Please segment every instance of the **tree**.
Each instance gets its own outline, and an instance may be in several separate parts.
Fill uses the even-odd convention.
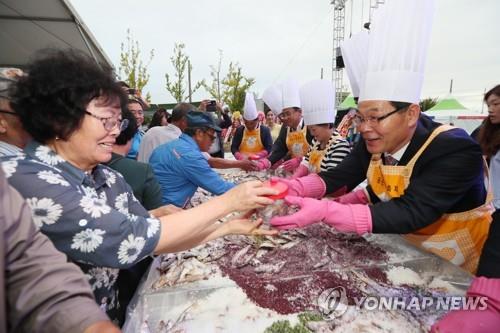
[[[232,111],[240,111],[243,109],[246,91],[255,83],[255,79],[243,76],[241,67],[237,63],[233,64],[232,61],[229,66],[228,72],[226,76],[222,81],[223,89],[222,98],[225,104],[229,106]]]
[[[148,71],[148,68],[154,56],[154,49],[151,49],[147,64],[145,64],[141,58],[141,52],[139,42],[133,39],[130,32],[130,28],[127,31],[127,38],[126,45],[121,42],[121,48],[119,72],[120,79],[126,82],[131,88],[135,88],[141,92],[144,87],[148,82],[150,78]],[[150,95],[149,92],[146,96],[146,100],[150,102]]]
[[[197,90],[204,84],[203,80],[196,83],[189,94],[189,91],[186,97],[186,87],[190,88],[186,84],[186,74],[190,75],[192,68],[189,57],[185,52],[185,44],[181,43],[175,43],[174,50],[174,55],[170,59],[175,71],[173,80],[168,73],[165,74],[166,82],[166,88],[168,92],[172,95],[177,102],[183,102],[187,99],[191,99],[193,93]],[[187,84],[189,85],[189,81]]]
[[[430,98],[426,98],[420,101],[419,106],[420,104],[421,111],[425,111],[430,109],[436,105],[437,103],[437,98],[432,98],[428,97]]]
[[[213,98],[219,102],[222,102],[223,96],[222,97],[221,84],[221,72],[222,58],[223,52],[219,48],[219,60],[217,66],[213,66],[213,65],[210,66],[211,72],[210,74],[212,78],[212,82],[210,86],[206,83],[203,84],[204,87],[210,95]]]

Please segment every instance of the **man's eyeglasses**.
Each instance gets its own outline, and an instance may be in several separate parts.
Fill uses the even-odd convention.
[[[372,127],[376,126],[383,120],[400,111],[402,111],[408,108],[408,106],[403,106],[384,115],[377,117],[373,116],[363,117],[358,114],[356,114],[353,118],[353,124],[358,127],[365,123]]]
[[[214,141],[217,137],[217,135],[213,132],[205,131],[204,133],[212,140],[210,141]]]
[[[101,121],[105,130],[109,132],[112,131],[117,125],[119,128],[120,132],[124,131],[128,126],[129,124],[129,120],[127,119],[120,120],[113,117],[100,117],[93,114],[87,111],[85,111],[85,113]]]

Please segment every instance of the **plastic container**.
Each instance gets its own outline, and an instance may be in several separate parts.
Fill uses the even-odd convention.
[[[273,217],[286,215],[288,212],[288,208],[283,199],[288,193],[288,186],[286,183],[276,180],[269,180],[264,182],[264,186],[273,188],[279,191],[278,194],[267,196],[275,201],[271,204],[258,210],[257,213],[258,217],[262,218],[263,222],[262,228],[270,228],[270,221]]]

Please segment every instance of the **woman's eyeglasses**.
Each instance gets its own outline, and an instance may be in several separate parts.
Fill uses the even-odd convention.
[[[129,123],[128,119],[119,120],[114,117],[100,117],[93,114],[87,111],[85,111],[85,113],[101,121],[105,130],[109,132],[113,130],[117,125],[121,133],[123,131],[128,127]]]

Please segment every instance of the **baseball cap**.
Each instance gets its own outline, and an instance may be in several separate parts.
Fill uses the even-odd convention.
[[[188,127],[207,127],[213,129],[217,132],[221,132],[221,128],[216,125],[211,115],[205,112],[195,111],[190,111],[187,115]]]

